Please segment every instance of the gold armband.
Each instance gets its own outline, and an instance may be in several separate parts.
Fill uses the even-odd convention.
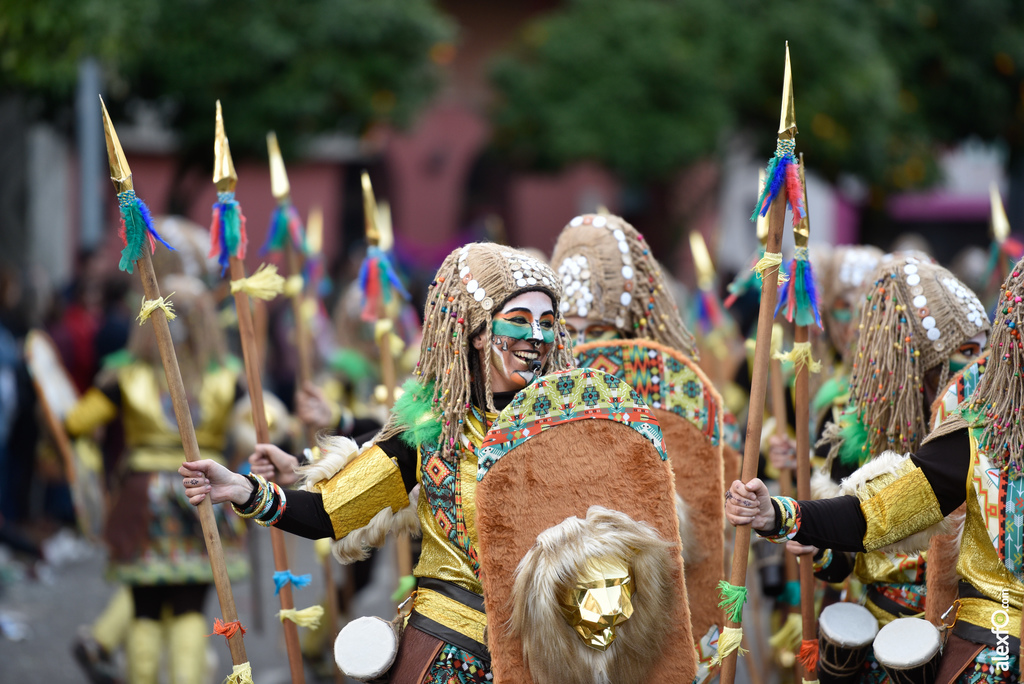
[[[372,446],[328,480],[317,483],[314,487],[322,495],[324,508],[331,518],[335,539],[341,539],[354,530],[364,527],[381,511],[389,507],[394,513],[409,505],[409,500],[399,468],[379,446]]]
[[[65,419],[65,426],[69,434],[76,437],[90,433],[98,427],[110,422],[116,418],[118,413],[118,408],[102,391],[95,387],[91,387],[86,392],[71,409]]]
[[[862,502],[861,507],[867,526],[863,541],[865,549],[870,552],[894,543],[923,530],[941,521],[943,517],[938,501],[923,471],[915,466],[893,482]]]

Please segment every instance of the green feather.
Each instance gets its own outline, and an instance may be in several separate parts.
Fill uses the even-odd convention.
[[[836,400],[849,392],[848,379],[844,376],[832,377],[822,385],[815,396],[813,403],[813,409],[815,414],[819,413],[834,404]]]
[[[841,420],[841,433],[842,441],[839,452],[839,459],[841,463],[853,467],[859,467],[872,457],[868,447],[869,443],[868,430],[858,415],[855,408],[851,407],[845,411]]]
[[[367,358],[357,350],[347,348],[338,350],[330,357],[328,364],[332,370],[341,374],[353,382],[358,382],[373,377],[372,366]]]
[[[400,438],[404,443],[413,448],[418,448],[426,444],[437,444],[442,434],[443,421],[434,407],[434,383],[422,384],[413,378],[404,382],[402,395],[395,404],[392,411],[397,423],[405,429]]]

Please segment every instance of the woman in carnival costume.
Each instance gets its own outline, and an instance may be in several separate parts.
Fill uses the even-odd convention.
[[[258,476],[241,477],[209,460],[182,465],[186,495],[196,505],[209,493],[215,503],[230,501],[238,513],[302,536],[334,538],[334,555],[347,563],[365,557],[367,547],[380,547],[387,533],[422,529],[422,554],[415,572],[420,584],[391,675],[392,681],[467,682],[490,681],[489,653],[479,631],[466,628],[467,615],[484,618],[478,554],[474,541],[477,450],[497,413],[538,376],[574,367],[569,338],[559,317],[560,281],[547,265],[519,251],[498,245],[475,243],[456,250],[446,258],[428,290],[423,337],[415,375],[371,446],[360,453],[352,441],[329,437],[321,444],[325,456],[306,471],[306,491],[284,491]]]
[[[864,484],[858,491],[819,501],[802,501],[770,496],[761,481],[734,482],[726,494],[726,514],[734,525],[750,524],[762,535],[779,542],[789,541],[868,556],[906,541],[921,549],[921,543],[910,538],[933,529],[966,501],[966,514],[957,566],[961,581],[955,611],[940,607],[950,629],[936,682],[1018,682],[1024,571],[1018,526],[1024,430],[1018,418],[1024,393],[1021,377],[1024,355],[1019,329],[1024,323],[1020,308],[1024,295],[1024,265],[1022,261],[1004,284],[991,341],[993,353],[973,395],[923,440],[921,431],[901,430],[878,414],[861,417],[869,425],[890,424],[886,442],[878,447],[915,452],[901,459],[890,453],[878,457],[893,463],[881,472],[870,464],[850,477]],[[881,411],[908,417],[923,415],[924,408],[897,400],[887,408],[874,388],[888,370],[917,373],[924,383],[921,391],[896,396],[927,397],[927,387],[940,387],[943,370],[926,369],[926,362],[950,353],[949,345],[969,332],[988,330],[988,319],[969,291],[945,272],[939,279],[958,304],[966,302],[969,316],[948,327],[931,326],[930,347],[921,345],[913,355],[905,345],[884,347],[863,366],[860,355],[850,384],[854,392],[868,383],[858,382],[858,372],[870,371],[870,385],[863,389]],[[909,334],[921,320],[893,296],[892,283],[881,282],[873,291],[865,313],[867,333],[879,326],[899,327],[916,346],[916,335]],[[889,281],[904,280],[909,274],[888,268]],[[932,318],[939,307],[929,302]],[[917,275],[927,271],[918,264]],[[941,350],[933,344],[945,340]]]
[[[173,680],[185,684],[205,682],[206,660],[203,656],[208,628],[202,609],[213,578],[198,520],[178,488],[175,474],[183,452],[151,327],[139,325],[132,334],[126,351],[115,356],[66,418],[66,427],[72,435],[87,435],[120,416],[123,423],[126,446],[123,478],[104,532],[110,549],[110,576],[130,588],[133,617],[126,639],[128,679],[133,684],[148,684],[157,682],[163,648],[166,643]],[[161,284],[173,297],[177,317],[170,325],[195,421],[200,450],[221,462],[236,420],[231,417],[241,394],[238,371],[226,363],[225,342],[206,288],[198,279],[183,275],[167,275]],[[232,515],[217,516],[231,578],[240,579],[247,575],[240,524]]]

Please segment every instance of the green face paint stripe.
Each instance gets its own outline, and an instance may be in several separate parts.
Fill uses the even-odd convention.
[[[492,324],[492,334],[516,339],[527,340],[532,339],[532,327],[528,325],[519,324],[500,319],[495,319]],[[554,331],[541,328],[541,334],[543,342],[549,344],[553,343],[554,339]]]

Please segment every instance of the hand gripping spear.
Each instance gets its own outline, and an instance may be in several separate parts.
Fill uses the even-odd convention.
[[[225,255],[230,268],[231,288],[235,302],[251,407],[252,418],[258,443],[270,443],[269,432],[264,405],[262,385],[259,369],[259,358],[249,298],[249,293],[273,296],[274,287],[265,288],[254,287],[257,278],[268,281],[268,272],[273,275],[272,267],[260,271],[250,279],[246,279],[244,261],[246,243],[243,232],[239,233],[239,225],[244,226],[244,219],[234,195],[238,177],[234,167],[225,131],[220,102],[216,101],[216,110],[214,182],[217,188],[218,195],[213,226],[211,230],[212,254],[219,253],[223,270]],[[292,684],[304,683],[304,672],[296,624],[292,620],[282,619]],[[283,533],[274,527],[270,531],[276,573],[290,572]],[[285,582],[278,591],[282,611],[286,616],[294,610],[291,582]],[[238,218],[229,218],[233,212]]]
[[[201,457],[168,323],[169,303],[161,296],[150,253],[159,237],[154,229],[145,204],[135,196],[131,172],[104,103],[100,97],[110,169],[110,176],[116,190],[122,218],[122,237],[125,243],[119,267],[130,273],[137,264],[145,298],[140,318],[143,322],[147,317],[152,321],[186,460],[195,461]],[[206,497],[197,507],[224,622],[221,632],[227,637],[234,670],[228,680],[240,684],[253,682],[243,640],[244,631],[240,626],[217,527],[210,499]]]
[[[768,216],[768,230],[765,254],[755,267],[762,277],[762,288],[754,360],[745,448],[741,480],[747,482],[756,477],[771,348],[772,325],[777,297],[777,287],[782,257],[780,253],[787,198],[793,209],[795,223],[803,212],[802,198],[794,155],[796,128],[789,51],[787,42],[782,105],[776,152],[768,167],[765,187],[752,219],[759,214]],[[722,663],[721,683],[733,684],[735,680],[737,651],[742,637],[740,622],[746,595],[746,574],[751,532],[740,529],[736,533],[730,581],[721,583],[723,607],[727,615],[727,624],[719,640],[719,658]]]

